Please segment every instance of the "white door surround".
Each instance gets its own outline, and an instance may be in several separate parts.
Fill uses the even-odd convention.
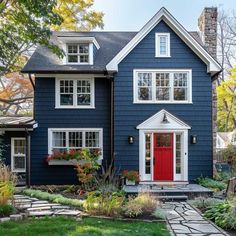
[[[173,133],[173,181],[188,181],[188,130],[192,128],[187,124],[167,111],[163,109],[146,120],[136,127],[139,131],[139,164],[140,182],[147,182],[153,181],[153,175],[154,171],[153,162],[153,133]],[[176,139],[177,135],[180,135],[181,145],[181,156],[180,173],[176,173]],[[146,143],[145,139],[147,134],[150,139],[150,154],[151,168],[149,172],[150,173],[146,173]]]

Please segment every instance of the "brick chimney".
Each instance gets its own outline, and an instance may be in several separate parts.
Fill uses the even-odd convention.
[[[216,59],[217,59],[217,15],[218,15],[216,7],[205,7],[203,11],[198,20],[198,25],[200,32],[201,37],[206,49],[207,49],[210,54]],[[212,127],[213,149],[213,161],[215,164],[216,160],[216,145],[217,123],[217,98],[216,89],[217,83],[215,79],[212,83]],[[213,166],[213,170],[215,171],[215,169]]]
[[[217,15],[218,15],[216,7],[205,7],[203,11],[198,20],[198,25],[202,39],[203,42],[206,48],[211,55],[215,58],[217,57]]]

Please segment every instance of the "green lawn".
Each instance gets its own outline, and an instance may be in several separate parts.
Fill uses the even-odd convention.
[[[53,218],[33,219],[23,221],[15,222],[6,222],[0,224],[0,235],[3,236],[55,236],[122,236],[126,235],[131,236],[168,236],[170,235],[166,228],[164,224],[153,223],[135,222],[130,222],[106,220],[91,218],[85,218],[81,221],[77,222],[72,218],[58,217]]]

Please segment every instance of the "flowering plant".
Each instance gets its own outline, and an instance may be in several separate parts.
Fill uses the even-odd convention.
[[[134,170],[128,171],[129,170],[125,170],[122,172],[122,176],[126,178],[126,179],[130,181],[137,182],[139,179],[139,172],[137,171],[132,171]]]
[[[53,152],[53,154],[49,154],[47,157],[47,162],[51,161],[52,160],[77,160],[75,161],[83,160],[92,161],[96,162],[100,156],[101,154],[101,153],[100,149],[87,149],[83,148],[85,149],[73,149],[68,152],[60,153],[62,152]]]

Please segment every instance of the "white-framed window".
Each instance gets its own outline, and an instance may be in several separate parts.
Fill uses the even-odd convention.
[[[170,33],[156,33],[155,42],[156,40],[156,57],[170,57]]]
[[[11,168],[12,172],[16,172],[23,173],[26,171],[26,139],[22,137],[13,137],[15,138],[11,138]]]
[[[67,63],[78,64],[89,64],[90,60],[89,56],[90,54],[89,52],[90,48],[89,43],[81,43],[79,44],[67,44]]]
[[[51,154],[54,152],[59,152],[63,153],[68,152],[71,150],[79,150],[83,148],[94,149],[100,149],[102,154],[103,146],[103,129],[101,128],[88,128],[84,129],[80,128],[49,128],[48,131],[48,153]]]
[[[192,70],[178,70],[180,69],[172,70],[154,70],[134,69],[134,103],[192,103]]]
[[[69,79],[65,78],[56,78],[56,108],[94,108],[95,106],[95,93],[94,82],[94,78],[73,78]]]

